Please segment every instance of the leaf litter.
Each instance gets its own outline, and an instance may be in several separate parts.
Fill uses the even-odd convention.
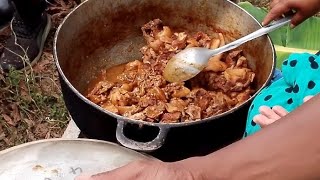
[[[58,76],[54,62],[52,49],[54,33],[66,15],[80,3],[75,0],[50,0],[46,12],[51,15],[52,21],[52,28],[50,32],[41,58],[37,64],[28,71],[10,71],[7,76],[0,74],[0,150],[24,143],[42,139],[57,138],[61,137],[70,119],[70,116],[64,104],[60,87]],[[0,32],[0,54],[3,50],[3,45],[10,34],[10,28],[8,27]]]

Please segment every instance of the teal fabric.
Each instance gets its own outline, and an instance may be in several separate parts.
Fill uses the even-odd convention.
[[[283,62],[282,69],[283,77],[278,80],[274,82],[268,87],[264,88],[256,97],[253,101],[249,109],[245,133],[244,132],[244,137],[251,135],[255,133],[261,129],[259,125],[253,122],[253,117],[259,114],[259,108],[262,106],[268,106],[271,108],[276,105],[279,105],[283,107],[289,112],[293,111],[302,104],[305,96],[312,95],[317,95],[320,91],[320,56],[310,54],[306,53],[300,54],[291,54],[287,60]]]

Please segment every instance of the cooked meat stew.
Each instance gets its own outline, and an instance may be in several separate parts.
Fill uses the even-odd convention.
[[[119,65],[103,71],[98,81],[94,81],[93,85],[88,88],[87,98],[105,109],[114,113],[134,119],[152,122],[171,123],[175,123],[198,120],[216,115],[224,112],[241,104],[248,99],[254,92],[252,86],[255,74],[248,65],[248,63],[241,50],[236,50],[212,57],[204,71],[194,78],[189,81],[180,83],[170,83],[165,80],[162,74],[168,60],[181,50],[190,47],[204,47],[214,49],[224,45],[225,43],[224,37],[221,33],[217,33],[210,35],[200,32],[193,34],[188,34],[185,32],[173,32],[168,26],[164,26],[161,20],[156,19],[144,25],[142,28],[143,35],[146,41],[147,45],[141,48],[142,59]]]

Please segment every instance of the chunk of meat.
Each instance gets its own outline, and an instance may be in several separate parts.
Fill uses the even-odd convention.
[[[238,68],[248,68],[248,63],[247,59],[243,56],[241,56],[237,61],[235,67]]]
[[[147,96],[151,96],[155,98],[156,99],[166,102],[167,100],[165,94],[163,90],[156,86],[151,88],[150,88],[147,93]]]
[[[147,88],[158,87],[163,87],[166,83],[166,81],[163,76],[159,75],[149,75],[151,76],[144,77],[144,79],[141,78],[138,82],[138,86],[141,87]]]
[[[206,66],[205,71],[221,72],[225,71],[227,68],[228,67],[227,64],[219,60],[214,57],[212,57],[209,61],[207,67]]]
[[[242,50],[234,50],[236,51],[231,51],[227,56],[225,62],[227,63],[228,67],[231,67],[235,65],[237,60],[241,54],[242,52]]]
[[[144,25],[141,29],[143,33],[144,38],[147,40],[147,44],[148,43],[155,38],[158,34],[159,33],[163,30],[163,24],[161,20],[160,19],[156,19],[152,21],[151,21]]]
[[[153,50],[157,52],[160,51],[161,48],[164,47],[164,42],[160,41],[162,40],[156,39],[158,40],[150,41],[149,45]]]
[[[128,116],[127,117],[132,115],[135,114],[141,110],[141,108],[140,107],[135,105],[130,105],[132,106],[119,106],[117,107],[118,111],[119,114],[124,116]]]
[[[251,91],[249,88],[244,91],[237,94],[236,98],[238,101],[237,106],[240,105],[251,97]]]
[[[126,83],[122,84],[120,88],[125,90],[129,92],[133,91],[134,85],[134,83]]]
[[[136,71],[141,68],[142,68],[143,64],[141,61],[137,60],[130,62],[125,65],[125,71]]]
[[[146,107],[155,105],[157,102],[156,98],[148,96],[145,96],[141,97],[138,103],[139,106],[144,108]]]
[[[94,88],[88,92],[87,97],[88,99],[97,104],[99,104],[103,103],[108,100],[106,96],[107,93],[113,88],[115,84],[111,82],[104,80],[99,82],[94,87]]]
[[[162,119],[161,117],[161,122],[166,123],[178,123],[181,117],[181,112],[174,112],[170,113],[167,113],[163,114]]]
[[[106,110],[114,113],[118,114],[119,112],[118,108],[116,106],[109,102],[102,104],[101,107]]]
[[[211,38],[206,34],[202,32],[197,32],[194,37],[198,42],[200,47],[203,47],[210,48],[211,42]]]
[[[191,80],[192,86],[197,86],[194,84],[199,84],[203,87],[210,91],[221,90],[226,93],[229,93],[233,91],[241,91],[245,89],[250,85],[251,85],[254,79],[255,75],[250,69],[244,68],[229,68],[227,69],[221,73],[217,73],[212,71],[208,72],[203,72],[201,73],[193,79]]]
[[[170,113],[175,112],[183,112],[188,103],[182,100],[177,98],[173,98],[169,103],[166,103],[166,107],[165,105],[167,111]]]
[[[228,66],[225,62],[221,61],[223,54],[223,53],[217,55],[212,57],[209,59],[207,67],[206,66],[205,71],[221,72],[225,71],[228,67]],[[220,33],[218,34],[219,38],[219,39],[214,40],[214,38],[211,42],[211,49],[215,49],[217,48],[225,45],[225,41],[224,36]]]
[[[192,47],[199,47],[199,43],[198,42],[195,38],[191,37],[187,39],[187,45],[188,43],[187,48]]]
[[[105,80],[106,81],[101,81],[97,83],[91,91],[89,91],[88,96],[95,95],[99,95],[105,93],[109,90],[114,86],[114,83],[110,82]]]
[[[132,94],[125,90],[120,88],[113,88],[110,93],[108,97],[109,98],[111,103],[115,105],[121,106],[125,106],[130,105],[137,101],[137,100]]]
[[[173,98],[181,98],[185,97],[190,93],[190,89],[184,86],[184,83],[169,83],[171,84],[167,84],[163,89],[165,93],[166,92],[168,95],[169,96]]]
[[[141,120],[145,120],[147,118],[145,114],[142,112],[141,112],[128,116],[130,119]]]
[[[163,26],[163,30],[159,32],[156,36],[156,40],[157,39],[163,42],[168,43],[172,43],[173,39],[172,41],[172,36],[173,34],[171,30],[168,26]]]
[[[230,97],[222,92],[214,92],[216,93],[211,93],[213,97],[211,103],[209,104],[214,104],[218,105],[219,109],[223,109],[221,110],[225,111],[229,109],[237,104],[237,100],[235,99],[230,98]]]
[[[159,104],[153,106],[149,106],[143,111],[144,113],[147,117],[148,118],[154,119],[155,122],[157,118],[158,119],[161,114],[163,114],[163,113],[165,109],[165,108],[164,104],[160,103],[162,104],[159,103]]]
[[[132,91],[132,93],[133,93],[135,97],[139,98],[145,95],[146,94],[146,90],[142,87],[134,87]]]
[[[126,83],[130,83],[134,82],[135,79],[137,74],[137,71],[128,71],[125,73],[123,73],[118,76],[117,75],[117,80],[119,80],[121,82]]]
[[[192,120],[197,120],[201,119],[201,108],[195,105],[191,104],[190,104],[187,108],[185,112],[189,115]]]
[[[211,72],[202,72],[194,78],[191,80],[192,86],[196,86],[196,84],[199,84],[199,86],[203,87],[208,90],[213,91],[221,90],[225,92],[228,92],[231,88],[229,84],[227,84],[227,81],[225,77],[221,74],[215,72],[209,71]]]
[[[210,45],[210,49],[216,49],[220,46],[220,42],[222,42],[218,39],[212,39]]]
[[[251,70],[242,68],[240,69],[234,69],[228,68],[230,69],[227,69],[224,73],[225,78],[232,83],[235,84],[238,82],[240,82],[246,79],[247,75],[247,73]]]
[[[224,72],[224,76],[229,83],[230,83],[233,88],[231,89],[234,91],[242,91],[242,90],[247,88],[253,81],[254,77],[254,73],[249,69],[245,68],[240,68],[242,69],[228,69]]]
[[[155,51],[154,52],[153,48],[149,47],[144,47],[139,50],[143,53],[142,62],[146,64],[150,64],[154,63],[154,61],[157,57],[157,55]]]
[[[175,39],[172,42],[172,46],[177,49],[184,49],[186,47],[187,43],[187,34],[184,32],[180,33],[176,33],[175,35]]]
[[[207,109],[212,98],[209,93],[209,92],[204,89],[200,88],[199,89],[193,90],[191,92],[188,97],[192,98],[195,105],[201,108],[202,111],[206,109]]]
[[[190,89],[189,89],[186,87],[182,86],[181,88],[173,91],[172,96],[172,97],[177,98],[181,98],[185,97],[190,93]]]

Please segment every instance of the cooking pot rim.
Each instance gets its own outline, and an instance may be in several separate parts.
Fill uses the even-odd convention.
[[[275,69],[276,57],[274,45],[269,35],[265,35],[270,43],[272,51],[272,60],[273,60],[272,64],[271,71],[266,81],[258,90],[258,91],[247,100],[240,105],[233,108],[217,115],[202,119],[193,121],[178,123],[156,123],[138,120],[128,118],[111,112],[106,110],[89,100],[76,89],[67,78],[63,72],[58,59],[57,50],[57,42],[60,31],[62,27],[71,15],[79,8],[90,0],[86,0],[75,8],[64,18],[62,22],[59,26],[55,34],[54,39],[54,48],[53,46],[54,53],[53,53],[56,66],[61,78],[74,93],[82,100],[89,105],[93,107],[101,112],[106,114],[118,120],[122,120],[132,124],[141,124],[149,126],[160,127],[169,127],[167,128],[176,127],[180,127],[200,124],[201,123],[206,123],[213,120],[218,119],[232,113],[246,105],[253,100],[260,91],[270,82]],[[235,3],[229,0],[227,0],[230,4],[239,8],[245,13],[251,17],[260,27],[262,27],[258,20],[241,7]]]

